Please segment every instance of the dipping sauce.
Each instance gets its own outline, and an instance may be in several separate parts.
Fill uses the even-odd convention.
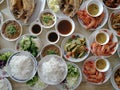
[[[100,59],[96,61],[96,67],[101,70],[105,68],[106,67],[106,63],[104,59]]]
[[[58,37],[57,33],[53,32],[52,32],[48,34],[48,39],[50,42],[54,42],[57,41]]]
[[[33,25],[32,29],[32,33],[37,34],[41,32],[41,28],[40,25],[36,24],[34,25]]]
[[[92,4],[88,6],[88,12],[92,15],[96,15],[98,13],[99,9],[99,8],[96,4]]]
[[[105,43],[107,39],[107,36],[103,33],[99,33],[98,35],[97,33],[96,40],[97,42],[101,44]]]
[[[64,34],[69,34],[71,32],[72,28],[72,24],[67,20],[63,20],[61,21],[60,21],[58,25],[58,29],[59,33]]]

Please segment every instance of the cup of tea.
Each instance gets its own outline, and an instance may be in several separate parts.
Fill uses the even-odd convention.
[[[73,20],[72,19],[67,17],[65,17],[58,19],[58,20],[55,26],[56,31],[60,34],[58,35],[65,37],[70,35],[74,32],[75,28],[75,24]]]
[[[46,37],[47,41],[51,44],[54,44],[58,42],[60,38],[59,34],[54,30],[50,30],[52,31],[48,31]]]
[[[30,24],[29,31],[31,34],[36,36],[40,35],[42,31],[42,27],[39,22],[35,21],[34,22]]]

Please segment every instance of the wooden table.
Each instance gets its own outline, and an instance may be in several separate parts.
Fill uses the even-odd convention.
[[[102,85],[97,86],[93,85],[92,85],[89,83],[85,81],[84,77],[83,76],[82,82],[76,90],[114,90],[114,89],[111,84],[110,80],[106,83]],[[77,32],[84,35],[88,38],[89,36],[92,32],[90,31],[88,31],[81,27],[77,19],[77,17],[74,17],[73,19],[75,23],[76,26],[75,31],[76,32]],[[14,90],[32,90],[29,88],[24,84],[18,83],[14,81],[9,78],[10,81],[12,85],[13,89]],[[5,40],[1,37],[1,34],[0,37],[0,44],[1,48],[13,48],[14,50],[15,46],[15,42],[9,42]],[[108,58],[111,64],[111,66],[112,68],[119,63],[120,63],[119,57],[118,56],[116,52],[114,55],[109,58]],[[5,12],[4,11],[8,13],[9,12],[5,11],[6,9],[7,7],[6,0],[0,5],[0,11],[1,11]],[[42,40],[45,40],[45,35],[47,31],[48,30],[43,30],[42,34],[39,36]],[[44,90],[59,90],[53,86],[49,86]],[[23,34],[28,33],[28,26],[23,26]],[[4,20],[6,20],[9,15],[9,13],[7,17],[7,14],[3,13],[2,13],[4,17]],[[83,63],[84,62],[81,62],[76,64],[79,65],[80,69],[82,67]],[[60,45],[61,41],[62,41],[63,37],[61,37],[59,42],[56,44]],[[104,28],[108,28],[107,23]],[[46,44],[47,44],[47,42],[43,43]],[[88,55],[91,56],[91,55],[92,54]],[[5,10],[3,10],[4,8]],[[111,12],[110,10],[109,12]]]

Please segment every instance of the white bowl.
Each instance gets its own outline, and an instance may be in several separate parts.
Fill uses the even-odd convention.
[[[115,78],[115,72],[120,68],[120,64],[116,65],[113,69],[112,74],[110,80],[112,84],[112,86],[113,86],[115,90],[120,90],[120,88],[118,88],[118,86],[115,81],[114,76]]]
[[[40,60],[38,67],[38,74],[41,80],[47,84],[50,85],[56,85],[60,83],[64,80],[67,75],[67,70],[68,72],[67,67],[67,65],[63,58],[57,55],[48,55],[44,57]]]
[[[98,58],[95,62],[96,69],[101,72],[105,72],[109,70],[110,66],[110,63],[107,59],[103,58]],[[104,61],[106,65],[103,69],[98,68],[97,66],[97,62],[100,60],[102,60],[100,59],[104,60]],[[100,65],[104,63],[99,63]]]
[[[109,41],[109,37],[108,33],[102,31],[97,33],[96,32],[95,39],[95,40],[98,44],[103,45],[107,44]],[[96,39],[99,37],[97,36],[101,34],[104,34],[106,38],[105,42],[101,43]],[[100,39],[104,37],[100,36],[99,36]]]
[[[53,46],[57,48],[59,50],[59,54],[61,55],[56,54],[54,54],[62,57],[62,51],[60,47],[56,44],[48,44],[44,46],[43,47],[41,50],[40,54],[41,58],[44,57],[42,54],[44,51],[45,50],[46,51],[49,50],[49,47]],[[54,49],[52,50],[57,50],[55,49]],[[52,49],[52,48],[51,47],[51,49]],[[46,50],[46,49],[47,49],[48,50]],[[45,54],[45,56],[46,56],[46,55]]]
[[[8,41],[16,41],[19,37],[20,39],[20,37],[22,34],[22,25],[17,21],[13,19],[9,19],[7,20],[2,23],[1,30],[1,34],[4,39]],[[18,36],[15,38],[11,39],[5,36],[4,32],[3,31],[4,26],[5,28],[4,24],[5,25],[10,22],[14,22],[17,23],[20,28],[20,32]],[[17,29],[16,28],[16,30],[17,30]]]
[[[60,36],[66,37],[69,36],[74,32],[75,28],[75,24],[73,20],[71,18],[67,17],[63,17],[59,18],[55,26],[56,31],[58,32]],[[60,27],[64,28],[69,27],[72,27],[69,29],[72,29],[67,32],[63,34],[64,33],[59,32],[58,27],[59,23],[63,22],[64,21],[70,22],[68,23],[72,26],[66,26],[67,25],[69,24],[67,24],[65,25],[65,24],[64,22],[64,27],[62,26]],[[60,25],[61,25],[61,24],[60,23]],[[64,31],[65,31],[65,30],[64,29]]]
[[[114,15],[118,15],[116,14],[120,15],[120,10],[114,10],[116,11],[112,11],[109,17],[108,22],[109,29],[113,31],[113,33],[119,37],[120,37],[120,31],[118,34],[117,30],[114,29],[111,24],[112,24],[111,19],[113,22],[112,17],[113,19]],[[116,21],[116,23],[117,23],[117,22]],[[120,23],[119,22],[119,24],[120,24]],[[119,30],[118,29],[118,31],[119,31]]]
[[[37,62],[34,56],[31,54],[27,52],[23,51],[19,51],[19,52],[14,53],[9,59],[7,62],[7,71],[10,76],[10,78],[17,82],[23,83],[26,82],[34,77],[35,74],[37,69]],[[16,77],[14,72],[14,75],[11,70],[13,70],[11,68],[16,68],[12,66],[13,67],[11,67],[10,63],[12,59],[14,56],[25,56],[29,58],[32,62],[33,65],[32,70],[29,74],[30,75],[26,77],[28,78],[24,77],[25,78],[21,77],[23,78],[18,78],[18,74]],[[22,75],[22,70],[21,73]],[[19,64],[17,65],[19,66]],[[27,69],[29,69],[28,67]],[[20,67],[18,67],[18,68],[19,68]],[[24,71],[24,68],[23,69]],[[16,70],[16,72],[17,72],[17,71]],[[28,73],[27,72],[27,74],[28,74]]]
[[[103,2],[107,0],[102,0],[103,5],[109,9],[111,10],[115,10],[120,9],[120,5],[119,5],[115,8],[109,7]],[[107,1],[109,2],[111,0]],[[113,0],[113,1],[114,1],[115,0]]]
[[[71,36],[64,38],[61,44],[62,53],[64,57],[68,60],[72,62],[81,62],[87,58],[90,52],[90,49],[89,42],[86,37],[78,33],[73,33]],[[85,38],[86,43],[85,47],[89,50],[85,52],[87,53],[86,54],[80,58],[75,58],[69,55],[68,57],[67,53],[64,48],[69,39],[74,37],[75,36],[76,37]]]
[[[59,33],[54,30],[50,30],[52,31],[48,31],[46,35],[46,40],[49,42],[47,43],[54,44],[58,42],[60,38]],[[52,41],[49,40],[49,36],[51,33],[55,33],[57,35],[56,40]],[[55,36],[51,35],[52,36],[51,39],[55,39]]]
[[[41,14],[38,16],[38,19],[40,23],[43,28],[52,28],[56,23],[57,18],[54,12],[48,9],[45,10],[39,13]],[[51,14],[54,18],[53,22],[54,20],[54,23],[50,25],[44,25],[41,21],[41,16],[46,13],[47,13]]]
[[[70,90],[74,90],[79,86],[82,81],[82,74],[81,70],[77,64],[71,62],[67,62],[67,65],[69,65],[69,64],[73,66],[78,69],[79,75],[78,79],[77,80],[75,84],[74,82],[74,85],[70,87],[68,85],[67,87],[66,79],[61,83],[60,84],[56,86],[59,90],[68,90],[66,89]],[[66,76],[66,78],[67,78],[67,77]]]
[[[41,34],[43,29],[42,28],[41,24],[37,21],[35,21],[30,24],[29,29],[30,34],[37,36]],[[34,33],[32,30],[32,29],[34,25],[38,25],[40,27],[40,31],[38,33]]]
[[[103,5],[101,1],[97,0],[89,0],[86,5],[86,10],[89,15],[93,17],[97,17],[101,15],[103,11]],[[98,6],[98,13],[95,15],[90,14],[88,10],[88,7],[91,5],[94,4],[97,6]]]

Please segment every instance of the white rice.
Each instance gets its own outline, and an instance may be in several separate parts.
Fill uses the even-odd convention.
[[[30,77],[33,70],[33,63],[31,59],[29,57],[25,56],[13,56],[10,62],[11,73],[12,75],[13,76],[18,79],[28,79]]]
[[[65,64],[61,63],[58,59],[57,61],[55,57],[53,57],[51,58],[50,59],[48,62],[44,62],[42,65],[41,69],[42,75],[45,80],[45,81],[49,82],[56,83],[60,81],[61,81],[61,80],[63,77],[65,70]]]

